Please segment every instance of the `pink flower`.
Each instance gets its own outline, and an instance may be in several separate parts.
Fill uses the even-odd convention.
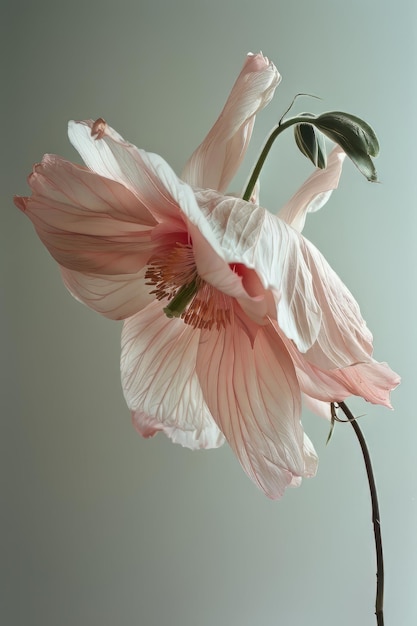
[[[300,234],[307,213],[321,207],[338,183],[344,154],[334,149],[326,170],[317,170],[276,217],[257,205],[224,194],[246,151],[257,112],[269,102],[280,79],[275,66],[260,54],[249,55],[217,122],[187,163],[180,180],[162,158],[128,144],[102,120],[69,124],[69,138],[86,162],[86,168],[47,154],[29,178],[33,196],[14,200],[32,221],[39,236],[60,266],[65,285],[78,300],[111,319],[124,319],[121,365],[123,389],[136,429],[146,438],[162,430],[174,441],[190,448],[218,447],[227,439],[249,477],[271,498],[279,498],[288,485],[299,485],[302,476],[314,476],[318,458],[300,423],[302,394],[320,410],[353,394],[389,407],[389,392],[400,380],[387,366],[372,360],[372,340],[355,300],[316,248]]]

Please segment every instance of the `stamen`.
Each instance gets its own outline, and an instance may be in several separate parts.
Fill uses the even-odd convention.
[[[230,323],[233,313],[233,302],[231,297],[220,292],[212,286],[202,281],[201,287],[188,308],[182,316],[184,322],[197,328],[204,329],[210,329],[214,327],[219,330]]]
[[[233,312],[233,299],[223,294],[203,280],[198,274],[195,264],[192,246],[188,244],[177,243],[172,247],[161,251],[150,260],[145,276],[147,284],[156,287],[150,292],[159,300],[168,300],[169,304],[163,309],[165,314],[171,318],[176,317],[180,318],[188,325],[201,329],[210,329],[214,327],[218,330],[230,323]]]

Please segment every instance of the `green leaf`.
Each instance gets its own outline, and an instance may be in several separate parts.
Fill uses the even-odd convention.
[[[313,125],[308,123],[303,123],[301,124],[297,124],[294,128],[294,134],[297,145],[301,152],[318,168],[323,169],[327,166],[327,156],[325,142],[323,135],[315,129]],[[307,116],[311,116],[308,114],[302,114]]]
[[[371,157],[377,155],[379,151],[379,144],[375,133],[371,127],[362,119],[352,115],[342,112],[335,111],[322,114],[316,117],[312,123],[324,134],[337,144],[339,144],[353,162],[369,181],[374,182],[378,179],[375,167]]]
[[[368,155],[375,157],[379,154],[379,143],[375,132],[369,124],[359,117],[344,112],[332,111],[317,116],[316,120],[320,126],[326,126],[335,130],[339,129],[343,133],[348,134],[352,134],[352,139],[356,135]]]
[[[331,424],[329,433],[326,441],[326,445],[328,445],[332,437],[334,429],[335,422],[337,421],[337,415],[335,405],[333,402],[330,404],[331,418]]]

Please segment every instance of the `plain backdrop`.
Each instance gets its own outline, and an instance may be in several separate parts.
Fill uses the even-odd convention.
[[[329,626],[374,626],[375,562],[369,498],[362,459],[351,427],[337,424],[331,444],[325,446],[329,424],[306,412],[302,421],[320,456],[319,474],[277,502],[269,501],[246,477],[227,445],[218,450],[193,453],[171,443],[162,435],[144,441],[134,432],[119,382],[120,324],[106,320],[73,300],[61,283],[57,267],[38,240],[29,221],[13,206],[12,195],[27,193],[26,175],[46,151],[80,162],[66,135],[67,120],[103,117],[132,143],[162,155],[178,173],[217,117],[248,51],[262,51],[276,63],[283,77],[272,104],[259,116],[248,155],[230,190],[239,192],[267,135],[298,91],[322,97],[321,101],[301,97],[293,111],[345,110],[365,118],[376,129],[382,148],[377,164],[381,184],[368,184],[350,162],[345,165],[340,188],[321,212],[310,216],[304,233],[317,245],[357,298],[375,339],[375,358],[388,362],[404,379],[392,396],[394,412],[353,399],[349,406],[359,415],[372,454],[379,491],[386,565],[386,626],[411,626],[417,622],[416,497],[417,493],[416,428],[416,155],[416,6],[413,0],[259,0],[252,2],[233,0],[76,0],[2,1],[1,6],[2,119],[1,144],[1,457],[2,469],[0,623],[6,626]],[[262,205],[275,212],[313,169],[296,149],[290,130],[275,146],[262,175]]]

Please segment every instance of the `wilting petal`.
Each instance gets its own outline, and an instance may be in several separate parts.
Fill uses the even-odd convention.
[[[223,254],[219,255],[214,252],[213,248],[198,228],[191,224],[188,229],[193,241],[193,249],[194,257],[199,276],[211,285],[215,287],[217,291],[237,300],[241,305],[246,313],[251,319],[259,324],[266,324],[266,317],[268,313],[268,301],[265,296],[264,292],[253,293],[253,291],[248,289],[241,275],[232,269],[227,261],[223,258]]]
[[[301,250],[313,280],[315,296],[322,312],[322,321],[316,342],[305,352],[306,359],[315,365],[323,369],[344,368],[357,363],[368,362],[373,352],[372,335],[360,313],[359,305],[350,292],[317,249],[307,240],[303,238],[303,244]]]
[[[197,371],[206,401],[211,412],[249,477],[271,498],[280,498],[295,476],[312,475],[316,469],[310,453],[305,457],[303,432],[300,422],[301,396],[293,364],[285,347],[270,325],[258,329],[253,346],[244,325],[248,322],[235,320],[235,323],[215,333],[203,331],[197,357]]]
[[[242,70],[237,79],[221,114],[205,139],[193,154],[187,163],[182,173],[182,178],[193,186],[225,191],[243,159],[251,136],[256,114],[269,103],[280,80],[280,76],[274,65],[260,53],[255,55],[249,54]]]
[[[105,276],[77,272],[61,267],[61,274],[65,285],[74,297],[92,309],[106,317],[115,320],[120,320],[132,316],[154,300],[154,296],[149,293],[150,288],[146,285],[144,277],[145,273],[144,269],[136,274],[128,274]]]
[[[101,175],[121,183],[131,191],[149,211],[158,222],[163,222],[165,229],[171,232],[184,230],[181,208],[187,209],[187,205],[195,203],[194,195],[189,185],[180,180],[168,164],[158,155],[144,151],[127,142],[113,129],[104,123],[104,130],[97,137],[94,133],[95,123],[91,120],[80,122],[69,121],[68,130],[70,141],[78,151],[87,165],[94,171]]]
[[[239,262],[255,270],[265,289],[270,290],[276,299],[278,324],[288,339],[292,339],[300,351],[305,353],[308,360],[325,370],[346,367],[359,362],[368,362],[372,353],[372,336],[360,313],[359,307],[352,295],[318,250],[300,234],[280,219],[261,208],[231,198],[231,208],[227,206],[227,201],[218,204],[209,217],[217,223],[216,235],[220,242],[229,263]]]
[[[301,353],[306,353],[306,358],[312,363],[325,370],[346,367],[356,363],[368,362],[372,354],[372,336],[360,313],[359,307],[352,295],[318,250],[299,233],[283,221],[262,208],[235,198],[223,197],[213,191],[197,192],[201,211],[205,213],[223,253],[225,260],[231,265],[239,263],[254,270],[264,288],[273,295],[277,307],[276,314],[270,316],[277,319],[280,328],[288,339],[292,339]]]
[[[390,393],[400,382],[400,377],[390,369],[386,363],[382,363],[372,360],[367,363],[361,363],[341,369],[324,371],[319,368],[310,365],[304,360],[302,368],[297,368],[297,373],[302,390],[319,400],[327,402],[342,401],[352,395],[359,396],[371,403],[392,408],[390,401]]]
[[[287,203],[277,214],[279,218],[300,232],[303,230],[307,213],[313,213],[319,210],[327,202],[331,195],[333,190],[337,188],[342,170],[343,162],[346,156],[342,149],[338,146],[331,152],[326,168],[322,170],[318,169],[311,175]]]
[[[160,429],[174,441],[190,448],[207,448],[220,446],[225,439],[217,427],[204,400],[201,388],[195,372],[195,366],[200,332],[185,324],[179,319],[169,319],[163,314],[161,302],[154,302],[141,312],[125,321],[122,336],[121,370],[123,390],[135,424],[139,432],[145,436],[150,436]]]
[[[352,395],[358,396],[373,404],[379,404],[391,408],[389,396],[391,391],[400,383],[400,377],[390,369],[386,363],[380,363],[369,357],[365,362],[353,364],[344,368],[324,370],[314,365],[306,359],[306,355],[301,354],[294,345],[283,336],[284,342],[290,354],[294,364],[301,389],[306,395],[317,401],[329,403],[342,401]],[[315,413],[322,414],[322,409],[318,404],[314,405],[306,402]]]
[[[303,392],[302,396],[303,400],[303,404],[311,411],[317,415],[326,419],[329,421],[331,420],[331,407],[330,402],[325,402],[317,399],[310,396]]]
[[[336,147],[330,154],[326,169],[317,169],[305,182],[284,207],[281,208],[277,215],[281,219],[300,232],[303,230],[304,225],[307,213],[319,210],[328,200],[333,190],[337,188],[341,174],[343,162],[346,155],[340,147]]]
[[[162,221],[152,232],[152,239],[155,243],[159,240],[165,241],[168,236],[175,239],[175,233],[187,234],[193,241],[198,270],[202,270],[201,276],[206,279],[205,273],[220,275],[217,270],[221,267],[221,289],[233,297],[247,297],[239,279],[225,263],[222,249],[213,233],[213,227],[201,210],[193,190],[190,186],[179,179],[165,161],[157,155],[145,152],[126,142],[112,129],[105,124],[103,132],[99,139],[94,139],[90,132],[95,124],[91,121],[76,123],[72,121],[69,125],[69,135],[72,142],[88,165],[103,176],[108,176],[123,183],[135,194],[155,218]],[[209,258],[211,269],[207,272],[204,263],[199,262],[205,258]]]
[[[109,180],[53,155],[46,155],[41,163],[36,165],[28,180],[32,190],[32,196],[28,198],[15,197],[15,203],[32,221],[39,236],[51,254],[61,265],[73,270],[105,274],[135,273],[145,264],[153,248],[151,240],[151,229],[156,223],[151,214],[141,206],[133,194],[116,182]]]
[[[221,196],[214,191],[197,193],[201,210],[205,211],[221,247],[225,258],[231,264],[241,264],[255,271],[265,290],[271,292],[276,300],[274,313],[268,305],[270,317],[278,317],[279,324],[286,336],[294,340],[301,351],[307,350],[315,342],[320,331],[322,314],[314,292],[312,276],[303,255],[303,238],[296,231],[264,209],[238,199]],[[245,303],[241,302],[242,306],[246,312]]]
[[[305,462],[305,476],[311,477],[315,476],[317,470],[318,462],[318,457],[313,445],[311,441],[308,436],[304,432],[303,443],[303,450]],[[294,476],[289,486],[292,487],[297,487],[301,485],[302,479],[300,476]]]
[[[305,476],[310,477],[315,476],[317,470],[318,462],[318,458],[315,450],[313,444],[307,435],[304,432],[303,441],[303,447],[305,464],[304,473]]]

